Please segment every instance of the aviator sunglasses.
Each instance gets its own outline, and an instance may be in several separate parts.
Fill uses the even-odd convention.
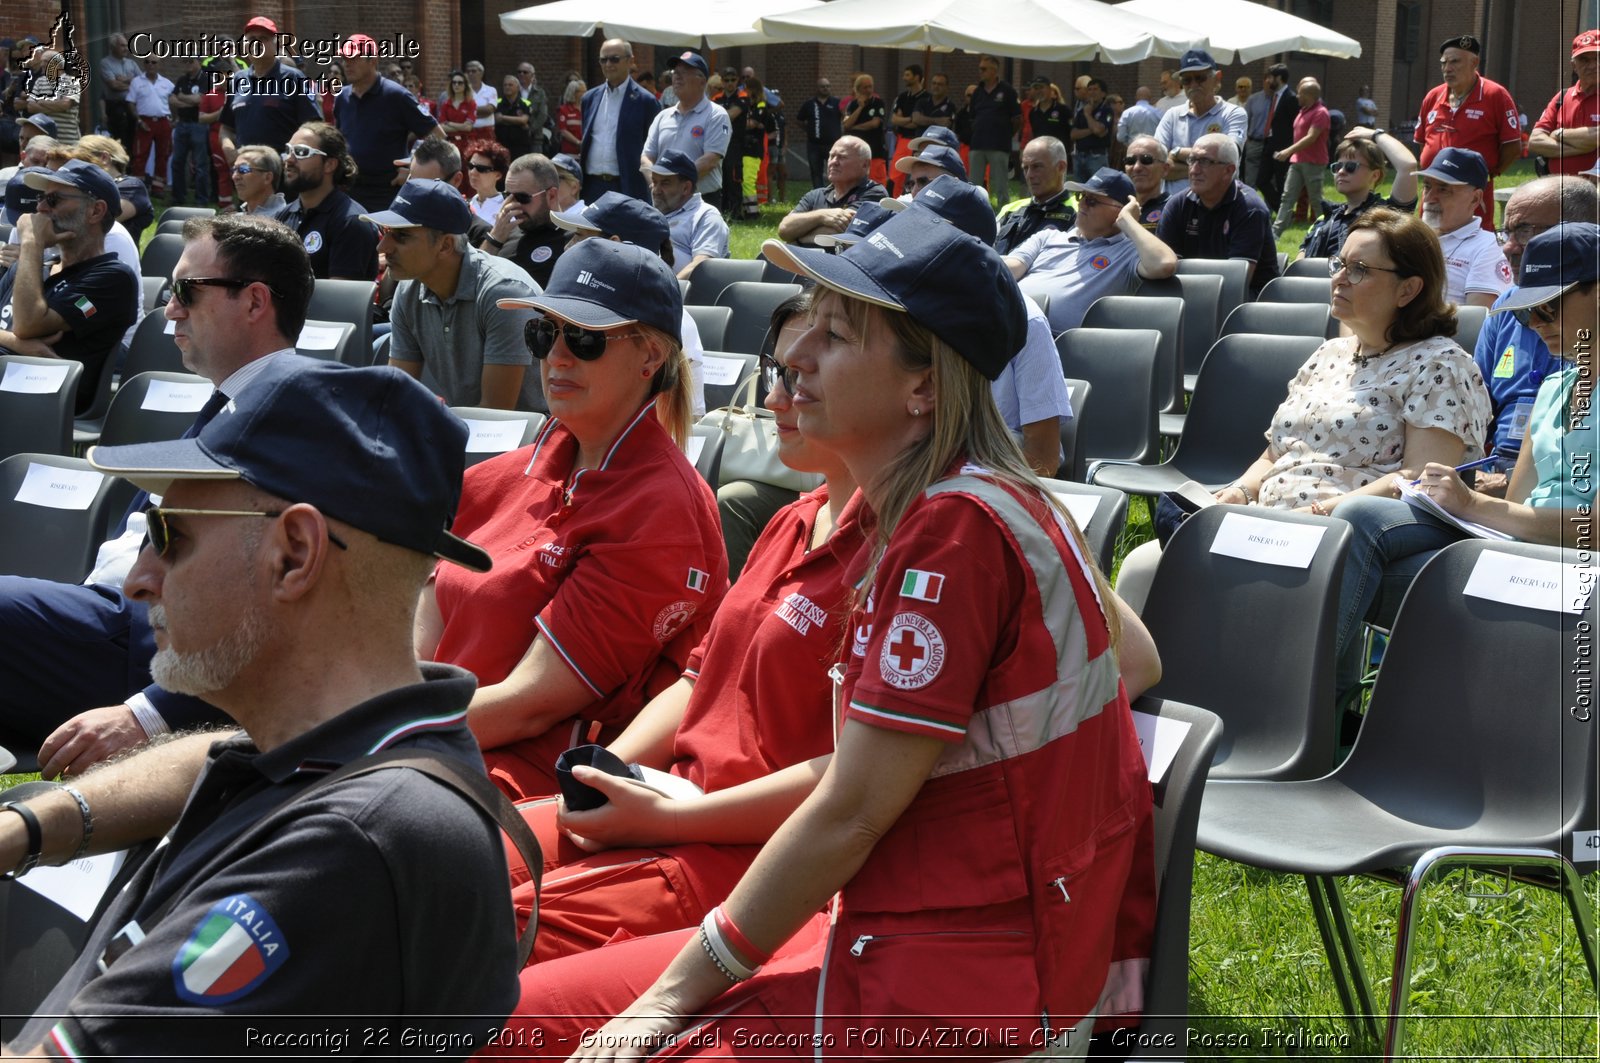
[[[282,510],[224,510],[162,507],[149,504],[142,511],[146,518],[147,539],[158,557],[165,558],[172,544],[172,532],[167,519],[171,516],[208,516],[276,519],[282,515]],[[348,545],[329,529],[327,533],[330,541],[338,548],[348,550]]]
[[[524,327],[524,342],[533,357],[540,360],[547,358],[553,349],[558,336],[565,341],[568,351],[576,358],[582,361],[595,361],[604,354],[609,338],[624,338],[640,334],[635,332],[611,334],[601,330],[585,329],[573,324],[560,324],[548,318],[539,318],[527,322]]]

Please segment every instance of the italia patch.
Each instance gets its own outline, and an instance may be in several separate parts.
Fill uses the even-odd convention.
[[[318,231],[313,231],[306,234],[303,240],[304,247],[308,254],[315,254],[322,248],[323,244],[322,234]]]
[[[217,902],[205,915],[171,962],[176,994],[186,1002],[204,1006],[215,1006],[235,1001],[255,990],[289,958],[289,948],[271,915],[249,895],[235,894]]]
[[[879,666],[882,678],[892,686],[905,690],[922,688],[936,678],[942,669],[946,654],[945,643],[939,628],[931,621],[917,613],[899,613],[894,616],[881,646]]]
[[[85,296],[80,296],[74,303],[75,308],[80,312],[85,319],[92,318],[98,310],[89,298]]]
[[[678,601],[663,608],[655,619],[652,630],[657,641],[664,644],[686,625],[697,610],[696,604],[688,601]]]
[[[686,581],[687,588],[703,594],[709,581],[709,573],[690,566]]]
[[[942,592],[942,585],[945,579],[944,574],[921,570],[908,569],[904,574],[900,592],[901,597],[911,598],[931,603],[938,603]]]

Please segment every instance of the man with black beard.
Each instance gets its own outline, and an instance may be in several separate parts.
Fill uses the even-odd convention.
[[[568,234],[555,226],[550,218],[559,190],[559,174],[553,163],[541,154],[527,154],[513,160],[506,175],[504,200],[489,235],[479,245],[482,250],[510,259],[525,270],[542,291],[568,239]]]
[[[283,156],[284,169],[283,190],[286,197],[295,197],[276,218],[298,233],[311,262],[314,277],[374,281],[378,272],[376,228],[362,219],[363,208],[343,190],[357,171],[343,134],[334,126],[321,122],[307,122],[293,134]]]

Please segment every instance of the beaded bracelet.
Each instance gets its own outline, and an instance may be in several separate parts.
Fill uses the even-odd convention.
[[[703,923],[700,928],[699,939],[703,949],[720,972],[732,982],[737,983],[743,980],[730,969],[724,963],[718,956],[711,943]]]
[[[744,963],[733,951],[724,938],[715,920],[715,910],[707,913],[700,926],[701,934],[704,946],[713,956],[721,970],[736,982],[745,980],[755,975],[755,969]]]

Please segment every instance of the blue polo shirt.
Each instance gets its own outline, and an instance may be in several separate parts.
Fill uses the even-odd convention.
[[[336,99],[334,107],[335,122],[347,139],[350,153],[356,162],[360,173],[367,177],[393,177],[395,171],[394,160],[406,155],[407,135],[425,136],[438,122],[404,87],[389,79],[379,76],[364,94],[357,94],[353,85],[345,85]]]
[[[1556,376],[1562,369],[1562,363],[1553,356],[1537,333],[1518,322],[1512,313],[1489,314],[1479,334],[1474,353],[1474,358],[1489,394],[1494,418],[1489,440],[1495,450],[1507,455],[1520,453],[1537,394],[1543,382]],[[1500,307],[1519,290],[1514,286],[1497,298],[1494,307]]]
[[[313,87],[304,74],[278,62],[266,76],[258,77],[249,69],[235,73],[230,84],[229,95],[219,120],[221,125],[233,130],[237,145],[263,144],[281,151],[298,128],[306,122],[321,120],[322,116],[313,96]]]
[[[290,203],[278,214],[276,219],[297,232],[309,257],[313,275],[319,279],[375,280],[378,269],[377,253],[378,233],[374,226],[360,217],[364,209],[340,188],[334,188],[326,198],[313,209],[305,210],[298,199]]]
[[[1252,260],[1256,266],[1249,285],[1252,296],[1279,274],[1276,246],[1271,229],[1271,216],[1266,205],[1257,193],[1236,180],[1215,208],[1207,208],[1190,189],[1170,195],[1156,228],[1157,236],[1183,258],[1222,259],[1240,258]]]

